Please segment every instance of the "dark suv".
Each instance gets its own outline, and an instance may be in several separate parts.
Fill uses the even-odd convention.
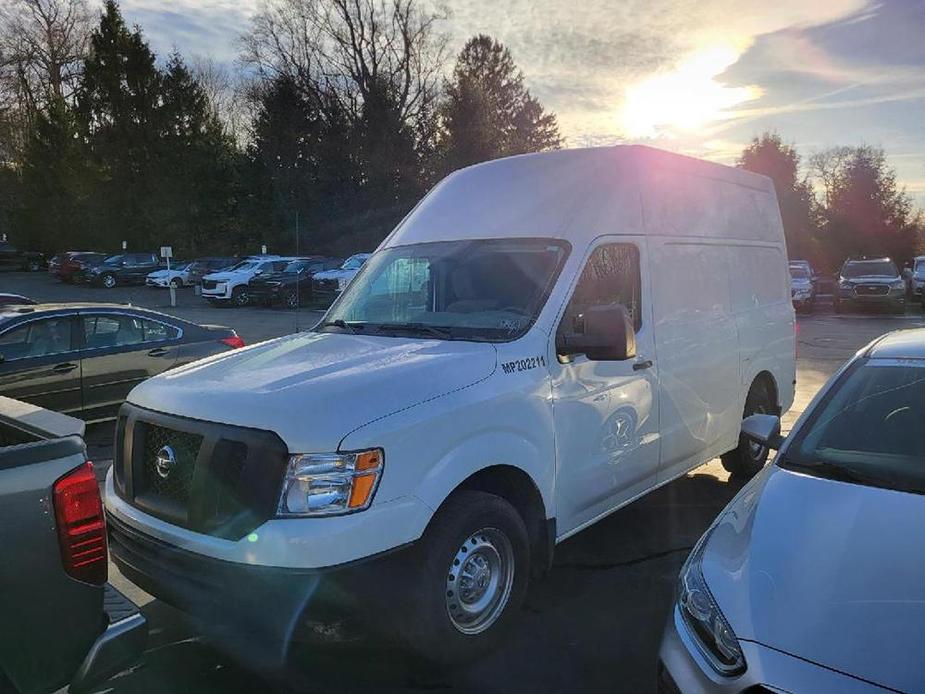
[[[342,259],[319,256],[311,256],[292,259],[282,271],[254,276],[247,285],[251,303],[270,305],[278,302],[288,308],[297,308],[301,303],[312,300],[312,279],[316,272],[341,267]]]
[[[835,296],[835,309],[838,313],[852,306],[870,305],[886,308],[896,313],[904,313],[906,298],[906,283],[894,262],[889,258],[863,258],[846,260],[838,276],[838,285]]]
[[[38,252],[21,251],[5,240],[0,240],[0,270],[17,270],[35,272],[42,270],[46,265],[46,260],[43,254]]]
[[[192,285],[199,284],[203,276],[215,272],[226,269],[237,263],[239,259],[232,257],[205,257],[196,259],[191,263],[187,273],[188,275],[187,284]]]
[[[153,253],[127,253],[109,257],[101,263],[85,267],[73,275],[73,282],[112,288],[118,285],[144,285],[148,274],[163,267],[157,255]]]

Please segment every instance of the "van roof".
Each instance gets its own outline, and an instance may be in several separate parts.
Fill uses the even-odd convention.
[[[571,241],[591,239],[604,234],[652,234],[731,238],[782,243],[779,209],[770,179],[754,173],[640,145],[563,150],[511,157],[479,164],[455,172],[439,183],[383,242],[383,247],[429,241],[513,237],[550,237]],[[691,216],[691,209],[703,210],[704,214]]]

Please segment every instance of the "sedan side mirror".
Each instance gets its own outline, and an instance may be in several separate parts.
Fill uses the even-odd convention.
[[[781,422],[779,416],[766,414],[754,414],[744,419],[742,423],[741,432],[745,437],[763,446],[773,450],[779,450],[785,439],[781,434]]]
[[[559,353],[564,356],[579,354],[585,354],[590,361],[622,361],[634,358],[636,354],[636,344],[633,320],[624,306],[615,304],[591,306],[576,320],[575,332],[560,336],[557,347]]]

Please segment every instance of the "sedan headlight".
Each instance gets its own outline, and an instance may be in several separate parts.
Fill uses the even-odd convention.
[[[278,516],[287,517],[324,516],[360,511],[368,508],[373,498],[383,469],[384,455],[380,448],[356,452],[294,455],[290,459],[277,511]]]
[[[746,664],[736,636],[731,627],[721,612],[706,584],[701,571],[701,562],[709,534],[699,542],[683,567],[680,578],[678,593],[678,606],[686,624],[690,629],[701,650],[714,669],[723,676],[733,676],[745,671]]]

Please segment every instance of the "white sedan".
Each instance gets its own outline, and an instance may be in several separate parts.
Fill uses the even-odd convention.
[[[777,416],[756,415],[746,420],[742,431],[758,445],[781,449],[775,462],[745,486],[696,545],[682,570],[676,603],[664,635],[660,654],[659,691],[708,692],[776,691],[798,692],[925,691],[925,550],[925,329],[888,333],[857,354],[822,390],[784,441]]]
[[[162,269],[152,272],[146,276],[146,285],[150,287],[168,288],[171,284],[176,288],[180,288],[191,284],[189,273],[188,273],[191,263],[182,263],[175,266],[173,264],[170,270]]]

